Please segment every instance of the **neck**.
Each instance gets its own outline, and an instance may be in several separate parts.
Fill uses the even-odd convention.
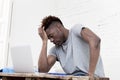
[[[65,28],[64,33],[65,37],[65,41],[64,42],[68,39],[69,31],[69,30]]]

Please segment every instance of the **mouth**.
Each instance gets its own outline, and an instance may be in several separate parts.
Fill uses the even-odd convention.
[[[57,42],[52,42],[56,45],[59,43]]]
[[[60,45],[60,42],[58,40],[57,42],[52,42],[56,45]]]

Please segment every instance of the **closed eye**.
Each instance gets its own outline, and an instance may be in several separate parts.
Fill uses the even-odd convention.
[[[48,39],[53,38],[53,37],[54,36],[50,35],[49,34]]]

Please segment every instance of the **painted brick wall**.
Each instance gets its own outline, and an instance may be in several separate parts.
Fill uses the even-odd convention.
[[[80,23],[88,27],[98,35],[101,39],[102,40],[101,45],[101,55],[103,60],[106,76],[110,77],[111,79],[112,80],[119,80],[119,72],[120,62],[119,64],[120,56],[120,34],[119,30],[120,22],[120,1],[118,0],[58,0],[38,0],[21,0],[17,1],[14,3],[14,8],[13,15],[12,30],[13,32],[11,34],[13,45],[18,44],[17,42],[22,41],[19,43],[24,43],[29,42],[27,43],[31,45],[32,45],[33,55],[35,64],[37,64],[37,60],[41,46],[41,42],[38,35],[37,34],[37,29],[36,25],[39,25],[39,23],[43,17],[52,14],[50,15],[54,15],[60,17],[63,22],[63,23],[67,28],[71,28],[71,26],[77,23]],[[28,33],[25,35],[23,35],[21,36],[19,31],[22,31],[23,29],[27,29]],[[56,63],[56,64],[52,70],[50,71],[55,71],[57,70],[55,66],[60,67],[58,63]],[[49,42],[48,49],[52,46],[54,46],[50,43]],[[28,41],[27,40],[28,38],[30,40]],[[24,36],[24,40],[23,38]],[[32,40],[31,38],[32,36]]]

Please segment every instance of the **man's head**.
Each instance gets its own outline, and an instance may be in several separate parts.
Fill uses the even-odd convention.
[[[65,29],[62,22],[58,17],[52,16],[49,16],[45,17],[42,21],[42,27],[44,27],[44,31],[45,30],[49,40],[54,43],[54,44],[59,46],[63,44],[61,43],[64,43],[66,39],[65,36]]]

